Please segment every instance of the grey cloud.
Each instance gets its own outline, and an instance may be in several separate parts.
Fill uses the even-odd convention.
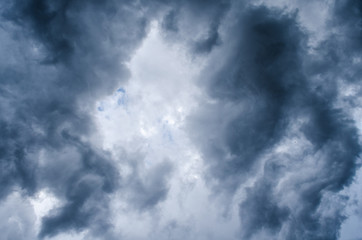
[[[1,84],[2,112],[7,113],[0,118],[2,132],[0,145],[2,196],[3,199],[19,186],[29,196],[46,187],[61,200],[63,205],[43,218],[39,238],[54,236],[65,231],[79,231],[88,228],[98,231],[101,227],[105,232],[112,224],[107,220],[108,202],[110,195],[116,190],[120,180],[117,168],[110,156],[93,146],[88,140],[95,126],[87,112],[99,97],[107,95],[116,89],[120,81],[125,81],[130,74],[124,64],[145,36],[148,28],[148,15],[141,14],[140,7],[135,3],[108,1],[63,1],[51,2],[38,0],[30,1],[7,1],[1,4],[3,43],[9,45],[11,49],[4,49],[6,56],[2,56],[1,76],[5,79]]]
[[[202,151],[208,171],[206,179],[215,192],[224,194],[230,201],[239,189],[245,194],[239,205],[242,239],[257,239],[260,232],[266,232],[270,238],[289,239],[337,239],[340,226],[344,219],[343,210],[344,198],[339,195],[340,191],[351,182],[358,166],[356,162],[361,150],[356,127],[345,112],[349,110],[336,107],[339,92],[337,78],[350,80],[347,84],[359,84],[360,75],[359,65],[350,56],[360,58],[361,18],[361,4],[357,1],[338,1],[330,24],[345,35],[332,37],[313,49],[318,54],[308,53],[307,34],[297,20],[297,13],[288,13],[275,9],[247,6],[236,1],[97,1],[63,1],[28,0],[24,1],[4,1],[0,6],[2,20],[0,34],[2,56],[0,56],[0,108],[2,112],[0,119],[0,199],[4,202],[16,189],[26,196],[32,196],[42,189],[49,189],[62,203],[41,220],[40,238],[52,237],[64,232],[89,230],[93,238],[118,239],[112,233],[112,221],[109,217],[109,200],[118,190],[133,208],[142,212],[153,209],[166,199],[170,187],[169,183],[174,166],[168,160],[146,168],[142,155],[135,159],[117,159],[130,169],[130,175],[123,176],[109,153],[100,150],[88,140],[96,129],[88,112],[98,98],[112,93],[130,74],[125,64],[146,35],[151,20],[162,16],[164,32],[188,46],[192,54],[208,55],[211,61],[202,74],[200,84],[212,101],[202,104],[198,113],[190,117],[190,135]],[[169,224],[161,235],[178,239],[190,230],[175,221]],[[11,222],[7,237],[23,239],[22,235],[15,233],[19,227]],[[343,102],[346,108],[358,106],[358,101],[348,96]],[[22,224],[31,226],[31,213],[24,211]],[[292,150],[280,151],[281,147],[291,148],[295,139],[299,139]],[[32,229],[24,229],[24,234],[35,235]]]
[[[345,46],[347,49],[350,48],[352,52],[355,51],[359,51],[362,47],[361,43],[362,35],[362,26],[361,22],[362,14],[362,4],[360,1],[346,0],[341,1],[336,1],[334,8],[335,14],[334,18],[332,20],[333,24],[342,27],[342,31],[343,31],[345,35],[340,36],[346,40],[348,45]]]
[[[1,84],[1,109],[4,114],[0,119],[2,133],[0,145],[1,167],[1,189],[0,196],[3,200],[16,189],[20,187],[23,192],[30,196],[45,188],[50,190],[61,202],[61,206],[53,210],[41,220],[40,238],[52,237],[65,232],[88,230],[95,235],[111,230],[112,223],[108,219],[108,200],[115,191],[123,191],[130,196],[130,200],[135,208],[143,211],[151,209],[167,197],[168,189],[168,181],[173,166],[168,162],[161,163],[150,170],[145,170],[137,164],[133,166],[133,175],[125,179],[120,178],[117,167],[112,157],[98,149],[88,140],[96,129],[88,112],[93,107],[96,100],[113,92],[121,82],[126,81],[130,74],[125,64],[147,34],[150,20],[163,10],[164,4],[176,5],[176,3],[146,3],[125,1],[62,1],[52,2],[40,0],[28,0],[26,1],[6,1],[1,4],[2,34],[3,52],[1,59],[0,74],[4,80]]]
[[[11,125],[2,120],[1,125],[2,140],[0,146],[0,156],[4,159],[1,163],[1,181],[2,189],[1,187],[0,197],[3,198],[7,196],[13,189],[14,185],[18,184],[30,194],[34,193],[36,186],[36,180],[34,177],[36,170],[36,164],[31,161],[28,162],[25,158],[25,150],[29,140],[26,134],[27,132],[20,130],[23,128],[22,124]]]
[[[218,31],[218,23],[211,25],[206,38],[199,41],[194,44],[193,52],[199,54],[205,53],[209,53],[213,48],[214,47],[220,45],[221,41]]]
[[[283,108],[286,108],[290,97],[299,86],[304,84],[297,64],[299,57],[299,46],[303,44],[302,34],[297,30],[296,23],[286,15],[270,12],[265,8],[246,10],[244,16],[234,28],[232,33],[238,40],[230,39],[229,44],[235,44],[234,48],[239,50],[233,50],[227,58],[222,61],[213,62],[209,68],[205,71],[206,75],[202,81],[210,81],[206,85],[209,94],[216,99],[235,105],[232,114],[222,113],[226,122],[222,127],[222,133],[214,137],[222,141],[217,146],[206,144],[205,148],[212,148],[211,152],[219,151],[228,156],[229,160],[219,165],[220,161],[210,156],[210,161],[216,161],[206,163],[211,166],[211,171],[221,175],[220,178],[232,178],[250,170],[259,155],[274,144],[283,134],[286,123],[284,119]],[[215,72],[208,69],[219,69]],[[212,113],[215,117],[218,113]]]
[[[162,24],[162,28],[166,30],[167,31],[176,32],[179,30],[178,23],[178,17],[179,13],[177,11],[173,10],[169,11],[163,18]]]
[[[157,231],[153,232],[149,238],[152,239],[169,239],[178,240],[185,239],[196,238],[198,237],[192,235],[193,231],[191,227],[182,225],[176,220],[171,220],[161,229]]]
[[[107,220],[108,210],[108,199],[111,193],[115,191],[119,183],[119,178],[117,170],[113,164],[108,160],[109,156],[103,156],[99,153],[95,152],[91,147],[82,143],[76,139],[72,139],[74,149],[67,154],[64,158],[72,158],[69,160],[60,158],[48,163],[44,168],[42,181],[48,189],[52,189],[61,199],[65,197],[65,202],[63,206],[58,209],[53,210],[51,214],[42,219],[42,228],[40,233],[40,237],[49,236],[53,236],[60,232],[74,229],[81,230],[91,225],[96,225],[96,228],[103,228],[104,233],[112,224]],[[66,163],[72,166],[62,166]]]
[[[291,211],[285,206],[280,206],[275,200],[273,196],[273,189],[267,181],[260,181],[251,188],[247,189],[247,199],[240,204],[240,215],[242,227],[246,230],[243,233],[243,239],[250,239],[253,234],[263,229],[268,229],[273,232],[279,232],[285,220],[286,221]]]
[[[23,199],[21,195],[17,193],[13,193],[1,202],[0,213],[2,220],[0,223],[1,238],[5,240],[13,240],[34,239],[36,238],[36,234],[34,226],[36,218],[32,207],[29,201]]]
[[[294,239],[337,239],[340,225],[343,220],[343,199],[333,204],[337,210],[329,217],[324,211],[324,200],[329,193],[338,197],[338,192],[351,182],[358,166],[357,161],[361,148],[358,141],[358,134],[353,122],[343,110],[333,107],[336,100],[336,85],[330,77],[329,66],[322,71],[308,69],[311,56],[307,52],[306,35],[296,20],[296,13],[288,14],[276,9],[248,6],[236,17],[240,18],[225,38],[229,45],[221,48],[204,72],[201,81],[208,94],[216,103],[203,104],[209,111],[201,111],[190,119],[192,136],[203,151],[205,163],[208,167],[208,179],[216,191],[231,196],[249,179],[254,179],[255,183],[245,191],[245,198],[240,205],[240,216],[243,239],[254,239],[262,231],[267,231],[271,238]],[[307,148],[301,153],[297,152],[279,153],[275,150],[280,146],[291,144],[293,137],[307,140],[300,140],[300,147]],[[318,73],[321,78],[319,87],[312,81]],[[265,160],[271,153],[273,159]],[[268,167],[271,161],[276,167]],[[278,189],[281,185],[286,189]],[[283,196],[289,197],[284,201]]]
[[[144,211],[152,209],[165,199],[168,193],[169,189],[169,179],[171,174],[173,170],[173,166],[171,162],[165,160],[152,166],[146,166],[146,160],[141,156],[137,156],[140,154],[135,154],[137,155],[127,158],[131,159],[128,163],[131,172],[124,177],[122,186],[127,196],[127,200],[132,207],[139,211]]]
[[[219,28],[224,17],[230,9],[230,0],[216,1],[203,1],[205,0],[193,1],[186,0],[184,1],[169,1],[167,7],[171,9],[163,18],[162,26],[166,33],[173,36],[172,41],[177,41],[186,42],[192,54],[206,54],[212,51],[213,48],[219,45],[222,41],[219,32]]]

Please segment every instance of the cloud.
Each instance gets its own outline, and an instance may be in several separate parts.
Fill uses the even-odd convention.
[[[345,34],[344,36],[340,36],[350,45],[345,45],[345,48],[350,48],[351,51],[357,51],[358,53],[361,48],[360,42],[362,36],[361,33],[361,22],[360,22],[362,11],[362,7],[361,3],[357,1],[346,0],[344,1],[340,1],[336,2],[334,9],[335,16],[332,20],[335,25],[342,28],[342,30]]]
[[[169,189],[167,185],[168,181],[168,177],[171,173],[172,167],[171,163],[166,161],[161,163],[157,165],[152,169],[145,173],[140,172],[140,165],[136,161],[132,163],[133,171],[130,178],[126,181],[125,185],[131,189],[131,193],[130,200],[131,204],[135,206],[139,210],[143,210],[147,209],[152,208],[157,204],[166,198]]]
[[[166,5],[169,10],[163,17],[162,24],[163,29],[168,37],[174,42],[185,42],[192,54],[207,54],[209,53],[222,42],[222,40],[219,35],[219,28],[230,7],[230,0],[216,1],[206,1],[202,0],[200,1],[171,1]]]
[[[44,188],[48,189],[63,203],[59,208],[51,210],[49,215],[43,217],[39,238],[52,237],[64,231],[80,231],[89,227],[95,231],[108,228],[110,224],[106,217],[109,197],[119,187],[119,174],[113,159],[92,142],[92,134],[96,129],[89,113],[97,99],[110,93],[119,87],[118,83],[126,81],[129,75],[125,63],[146,35],[148,22],[147,16],[141,14],[137,4],[118,4],[112,1],[103,2],[93,1],[64,1],[52,2],[31,0],[7,2],[2,4],[3,34],[3,43],[12,47],[4,50],[5,55],[2,59],[1,73],[6,79],[1,85],[3,102],[1,107],[5,114],[1,118],[2,139],[1,144],[1,176],[2,188],[1,197],[4,198],[19,187],[29,196]],[[7,57],[13,59],[8,64]]]
[[[72,1],[17,0],[1,2],[0,54],[0,133],[0,195],[2,220],[0,227],[8,239],[78,238],[89,239],[182,239],[338,239],[340,226],[346,218],[345,209],[348,199],[342,192],[352,183],[357,170],[360,151],[360,125],[352,119],[358,119],[360,102],[361,6],[357,1],[336,1],[334,6],[323,12],[323,22],[314,27],[306,11],[317,3],[298,8],[301,4],[296,1],[283,8],[284,1],[248,4],[243,1],[200,0],[196,1],[118,1],[78,0]],[[39,194],[46,192],[57,203],[40,213],[31,203]],[[199,82],[193,81],[199,72]]]
[[[340,225],[343,220],[343,198],[333,203],[328,202],[327,196],[338,196],[338,192],[351,182],[357,168],[357,160],[361,150],[356,129],[353,122],[343,110],[335,107],[337,100],[335,85],[330,85],[328,77],[322,79],[318,88],[312,80],[318,74],[328,74],[322,71],[311,72],[306,66],[311,57],[308,52],[307,35],[296,19],[296,13],[287,13],[275,8],[269,8],[262,6],[248,6],[234,16],[239,18],[223,39],[228,43],[213,55],[200,80],[207,92],[209,100],[201,105],[200,109],[190,120],[190,131],[192,137],[202,150],[208,170],[207,178],[216,192],[232,196],[240,189],[244,189],[244,199],[240,204],[240,212],[242,239],[259,239],[266,234],[266,238],[305,239],[337,239]],[[329,204],[340,210],[330,213],[326,209]]]
[[[28,238],[31,239],[36,239],[36,233],[34,229],[34,225],[35,215],[32,207],[28,200],[24,200],[21,195],[17,193],[13,193],[1,202],[0,215],[3,219],[0,224],[0,228],[2,232],[2,239],[9,239],[20,240]]]

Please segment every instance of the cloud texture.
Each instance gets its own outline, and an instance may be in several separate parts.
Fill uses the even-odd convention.
[[[168,239],[339,239],[342,224],[349,217],[345,211],[350,196],[344,192],[354,180],[360,163],[360,125],[361,31],[361,5],[359,1],[315,1],[329,8],[317,28],[307,20],[310,5],[301,6],[301,1],[258,1],[252,4],[245,1],[176,1],[166,0],[150,1],[16,0],[1,2],[0,55],[0,203],[1,228],[6,239]],[[50,205],[40,204],[40,208],[49,209],[41,213],[33,202],[46,192],[46,199],[55,199]],[[107,148],[105,135],[116,139]],[[161,40],[153,36],[156,32]]]

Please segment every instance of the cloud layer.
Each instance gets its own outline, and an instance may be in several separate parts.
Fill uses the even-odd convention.
[[[304,5],[298,1],[257,1],[253,4],[242,1],[96,1],[59,1],[27,0],[23,1],[5,1],[0,4],[1,17],[0,98],[0,159],[0,213],[3,219],[0,224],[6,239],[205,239],[339,239],[341,226],[347,217],[345,209],[350,205],[348,188],[355,178],[360,162],[360,117],[361,5],[358,1],[315,1],[328,7],[318,25],[308,21],[312,3]],[[36,204],[42,196],[50,203]]]

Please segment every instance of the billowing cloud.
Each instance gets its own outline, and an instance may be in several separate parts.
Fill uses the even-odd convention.
[[[2,194],[3,198],[19,187],[31,195],[43,188],[49,189],[64,203],[59,208],[53,209],[49,215],[43,218],[39,237],[53,236],[63,231],[74,230],[78,231],[90,226],[105,227],[109,224],[106,216],[100,217],[107,212],[107,203],[109,196],[119,186],[119,176],[118,171],[110,157],[92,144],[91,136],[94,126],[88,112],[99,96],[104,96],[117,88],[120,81],[125,81],[129,74],[124,64],[129,59],[132,52],[140,43],[147,31],[147,17],[140,13],[139,6],[132,4],[120,4],[110,1],[105,2],[91,1],[61,1],[57,2],[37,1],[10,1],[3,4],[2,8],[4,45],[10,49],[4,49],[2,64],[2,74],[6,74],[2,87],[4,100],[2,106],[3,111],[8,113],[1,118],[2,134]],[[10,62],[5,58],[13,58]]]
[[[359,166],[360,144],[360,118],[361,4],[357,1],[309,1],[304,5],[299,1],[256,1],[252,4],[241,1],[197,0],[173,1],[169,0],[147,1],[84,1],[6,0],[0,4],[1,21],[0,36],[0,110],[0,202],[1,227],[5,239],[246,239],[338,239],[341,226],[347,217],[345,207],[350,204],[346,190],[353,181]],[[319,17],[309,9],[317,5],[329,6]],[[320,19],[317,25],[310,19]]]
[[[201,109],[191,120],[191,130],[193,137],[203,150],[205,162],[209,170],[207,175],[216,191],[230,195],[235,194],[239,189],[243,189],[243,200],[239,205],[242,233],[241,239],[337,239],[339,227],[343,219],[343,200],[331,202],[331,196],[338,198],[338,192],[351,182],[355,173],[360,150],[358,131],[346,112],[336,106],[338,90],[336,84],[338,76],[331,68],[332,76],[327,76],[329,69],[310,70],[309,61],[314,61],[308,50],[307,35],[296,19],[296,13],[286,13],[281,10],[267,8],[263,6],[255,7],[250,6],[237,13],[238,20],[227,32],[224,39],[228,43],[215,52],[214,56],[201,78],[210,99],[202,105]],[[318,74],[319,79],[318,86],[314,80]]]

